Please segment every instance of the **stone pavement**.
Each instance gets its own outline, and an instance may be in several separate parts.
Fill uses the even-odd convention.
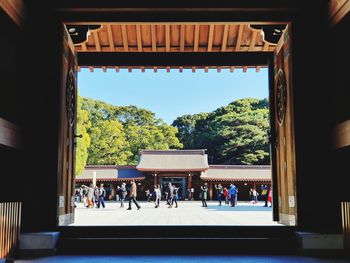
[[[132,210],[126,210],[128,202],[124,208],[120,208],[119,202],[106,202],[106,208],[85,208],[82,203],[79,203],[75,211],[75,226],[98,225],[112,225],[116,226],[127,225],[259,225],[280,225],[272,220],[272,207],[263,207],[263,201],[256,204],[250,204],[247,202],[238,202],[237,207],[231,207],[227,205],[218,206],[218,201],[208,201],[208,207],[201,207],[201,201],[179,201],[179,208],[168,208],[163,200],[159,208],[154,208],[153,202],[149,203],[144,201],[140,201],[141,208],[139,211],[132,203]]]

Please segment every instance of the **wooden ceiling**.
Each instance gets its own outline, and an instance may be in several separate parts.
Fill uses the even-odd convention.
[[[189,24],[172,24],[103,24],[101,28],[96,30],[90,30],[88,34],[87,41],[75,45],[77,53],[82,52],[273,52],[277,45],[264,40],[264,31],[251,28],[249,24],[239,24],[235,23],[231,24],[197,24],[193,23]],[[258,72],[262,66],[255,66]],[[218,72],[224,67],[217,67]],[[231,72],[233,72],[234,67],[229,67]],[[209,67],[204,67],[206,72]],[[249,67],[243,67],[245,71]],[[92,66],[89,71],[93,71]],[[192,67],[192,71],[196,69]]]

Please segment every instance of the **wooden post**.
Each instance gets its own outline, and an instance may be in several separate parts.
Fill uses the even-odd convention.
[[[189,191],[188,195],[189,194],[188,198],[190,201],[193,197],[192,195],[193,193],[191,192],[192,184],[192,175],[190,172],[188,175],[188,187]]]
[[[213,188],[212,190],[213,186],[213,183],[211,182],[209,182],[209,200],[212,200],[213,192]]]
[[[154,179],[154,183],[152,184],[157,185],[158,185],[157,173],[154,173],[153,175]]]

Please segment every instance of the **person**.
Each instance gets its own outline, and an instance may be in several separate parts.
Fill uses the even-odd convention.
[[[253,190],[252,196],[253,194],[253,202],[254,204],[258,202],[258,197],[259,193],[257,192],[255,188]]]
[[[207,183],[204,183],[204,186],[201,186],[201,193],[202,205],[203,207],[207,207],[207,201],[206,203],[207,198],[207,194],[208,190]]]
[[[271,204],[268,206],[272,207],[272,187],[270,187],[268,194],[268,199],[267,197],[268,204]]]
[[[167,199],[168,197],[167,204],[169,205],[168,208],[172,208],[173,199],[174,195],[174,186],[170,183],[168,184],[167,193]]]
[[[253,196],[253,188],[250,188],[249,193],[249,203],[254,203]]]
[[[161,194],[160,185],[158,184],[159,185],[154,185],[154,195],[155,201],[154,199],[155,207],[156,208],[158,208],[160,204]]]
[[[127,210],[131,210],[132,209],[131,206],[131,201],[133,201],[137,208],[138,211],[141,207],[136,200],[137,194],[137,188],[136,184],[134,180],[131,180],[130,190],[129,195],[129,206]]]
[[[147,198],[147,202],[150,202],[151,197],[151,193],[149,189],[148,188],[145,192],[146,198]]]
[[[177,204],[178,197],[178,193],[179,187],[176,187],[176,185],[174,185],[173,192],[172,205],[172,207],[174,203],[176,204],[175,208],[178,208],[178,202]]]
[[[223,195],[225,199],[225,204],[229,204],[229,199],[228,190],[225,186],[223,189]]]
[[[87,190],[87,200],[88,200],[87,204],[87,208],[92,208],[93,206],[94,199],[93,201],[94,193],[94,187],[92,183],[89,188]]]
[[[124,201],[126,200],[127,194],[126,185],[125,183],[121,183],[123,184],[119,187],[118,187],[120,199],[120,208],[123,208],[124,206]]]
[[[104,209],[105,207],[105,205],[104,200],[106,196],[106,191],[103,186],[103,184],[100,184],[99,189],[98,187],[99,192],[98,199],[97,208],[100,208],[101,204]]]
[[[222,188],[221,184],[216,185],[215,183],[215,188],[217,191],[217,197],[219,204],[220,207],[222,202],[223,186]]]
[[[236,186],[232,183],[231,185],[230,183],[230,188],[229,190],[231,205],[233,208],[236,204],[236,199],[237,193],[238,191]]]
[[[264,207],[267,207],[268,205],[268,186],[266,185],[261,185],[261,197],[264,202],[265,202]]]

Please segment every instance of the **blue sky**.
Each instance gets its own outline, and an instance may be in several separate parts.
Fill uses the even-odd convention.
[[[178,117],[185,114],[194,114],[202,112],[209,112],[226,105],[235,100],[242,98],[258,98],[260,99],[268,97],[268,72],[267,68],[262,68],[258,74],[254,69],[250,69],[244,74],[241,69],[237,69],[232,73],[227,69],[222,69],[220,73],[213,69],[206,74],[203,69],[199,69],[194,73],[189,69],[179,73],[178,70],[171,70],[169,74],[164,70],[160,70],[156,73],[151,70],[147,70],[143,73],[139,70],[134,70],[130,73],[122,68],[118,74],[112,68],[105,73],[97,69],[92,73],[87,69],[83,69],[78,74],[78,89],[81,96],[100,100],[116,106],[121,106],[134,105],[138,107],[148,109],[155,113],[157,118],[161,118],[169,124]]]

